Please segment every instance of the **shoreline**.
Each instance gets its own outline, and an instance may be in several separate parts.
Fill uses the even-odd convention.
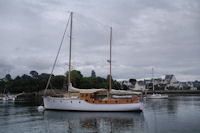
[[[200,90],[158,90],[154,91],[154,93],[158,94],[162,94],[177,95],[200,95]],[[42,92],[41,94],[41,90],[40,92],[31,92],[23,93],[23,94],[18,97],[21,98],[23,97],[24,98],[39,97],[42,98],[43,94]],[[134,92],[139,92],[143,93],[140,95],[142,95],[145,96],[143,95],[153,94],[153,91],[152,90],[142,91],[139,90]],[[59,94],[64,94],[64,91],[62,90],[56,90],[56,92],[59,96]]]

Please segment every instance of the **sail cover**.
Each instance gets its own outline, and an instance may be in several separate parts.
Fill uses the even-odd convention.
[[[91,93],[98,92],[106,91],[106,89],[79,89],[72,86],[72,85],[71,83],[68,87],[68,91],[71,92],[76,93],[87,92],[91,92],[89,93],[93,92]]]
[[[91,93],[100,92],[104,92],[108,90],[106,89],[101,88],[103,89],[79,89],[72,86],[72,84],[70,84],[68,90],[70,92],[76,93],[87,92],[91,92],[89,93],[93,92]],[[142,93],[140,92],[135,92],[131,91],[119,90],[112,89],[110,93],[114,95],[138,95]]]

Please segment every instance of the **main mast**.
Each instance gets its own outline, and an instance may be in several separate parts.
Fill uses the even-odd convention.
[[[111,63],[112,51],[112,26],[110,29],[110,60],[109,61],[110,65],[110,69],[109,82],[109,94],[112,88],[112,84],[111,80],[112,80],[111,70],[111,66],[112,62]]]
[[[71,83],[71,51],[72,47],[71,49],[72,45],[72,28],[73,16],[73,12],[71,12],[71,16],[70,14],[71,18],[70,25],[70,42],[69,55],[69,66],[68,79],[68,89]]]

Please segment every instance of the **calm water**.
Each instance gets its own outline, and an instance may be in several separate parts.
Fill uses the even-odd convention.
[[[108,133],[126,133],[124,132],[131,133],[133,132],[138,133],[200,133],[200,96],[179,96],[175,97],[171,97],[168,99],[162,99],[148,100],[144,101],[143,106],[143,113],[125,112],[127,113],[120,112],[116,113],[82,112],[75,112],[53,111],[38,112],[36,106],[32,106],[36,103],[30,103],[22,101],[6,102],[0,101],[0,133],[65,133],[74,133],[84,132],[91,133],[97,132]]]

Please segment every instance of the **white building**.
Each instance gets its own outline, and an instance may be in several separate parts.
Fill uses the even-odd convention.
[[[140,90],[144,91],[146,89],[144,81],[137,81],[134,88],[130,88],[130,89],[135,90]]]

